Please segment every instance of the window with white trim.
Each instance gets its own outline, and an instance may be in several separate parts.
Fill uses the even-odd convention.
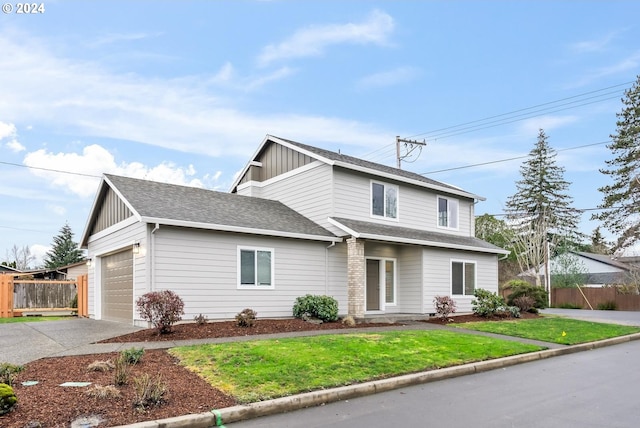
[[[381,217],[393,219],[397,219],[398,209],[398,186],[371,181],[371,215],[377,217]]]
[[[475,291],[476,283],[476,263],[467,261],[459,261],[451,260],[451,294],[459,296],[473,296]]]
[[[454,229],[458,229],[458,200],[439,196],[437,198],[438,220],[438,227],[445,228]]]
[[[255,287],[266,288],[273,288],[274,284],[274,253],[273,249],[261,248],[248,248],[238,247],[238,286],[241,288],[251,288]]]

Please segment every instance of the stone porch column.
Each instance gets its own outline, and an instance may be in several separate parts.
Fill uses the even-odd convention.
[[[365,267],[364,242],[353,237],[347,239],[347,258],[348,280],[348,315],[357,318],[363,318],[365,311]]]

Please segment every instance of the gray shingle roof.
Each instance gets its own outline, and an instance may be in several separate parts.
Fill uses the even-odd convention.
[[[449,234],[389,225],[368,222],[342,218],[333,217],[333,220],[360,234],[386,237],[390,240],[396,240],[401,241],[402,239],[417,242],[422,241],[426,245],[430,244],[445,247],[449,246],[457,248],[465,247],[479,251],[495,253],[505,253],[505,250],[480,239],[473,237],[458,236]]]
[[[577,254],[583,257],[613,266],[621,269],[628,270],[629,266],[625,265],[625,264],[611,258],[611,256],[585,252],[577,252]]]
[[[396,175],[400,177],[423,182],[435,186],[446,188],[460,192],[468,193],[457,187],[428,178],[416,173],[368,161],[354,157],[315,147],[300,143],[280,137],[275,137],[277,138],[298,147],[328,159],[362,167],[388,174]],[[470,193],[469,197],[474,197]]]
[[[226,193],[203,189],[111,175],[104,175],[108,180],[143,219],[162,219],[182,222],[229,226],[241,228],[325,237],[335,237],[332,233],[278,201]]]

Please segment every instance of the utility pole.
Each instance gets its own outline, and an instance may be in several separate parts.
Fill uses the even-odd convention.
[[[421,141],[400,138],[400,136],[396,136],[396,144],[397,164],[397,168],[401,170],[401,161],[409,156],[413,151],[417,147],[427,146],[425,140]],[[401,156],[400,151],[400,142],[404,143],[407,148],[407,153],[403,156]],[[411,148],[408,147],[411,146]]]

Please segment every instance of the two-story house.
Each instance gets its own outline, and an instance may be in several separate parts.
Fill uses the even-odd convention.
[[[361,318],[371,314],[433,314],[433,297],[448,294],[457,301],[459,312],[469,312],[475,288],[498,291],[498,257],[508,252],[474,237],[474,204],[483,198],[460,189],[413,173],[268,135],[227,193],[107,175],[102,179],[81,243],[89,252],[89,312],[94,318],[139,323],[134,301],[147,291],[172,289],[185,301],[186,320],[201,313],[212,319],[228,319],[247,306],[257,311],[260,317],[290,317],[295,298],[306,294],[326,294],[338,299],[340,314]]]

